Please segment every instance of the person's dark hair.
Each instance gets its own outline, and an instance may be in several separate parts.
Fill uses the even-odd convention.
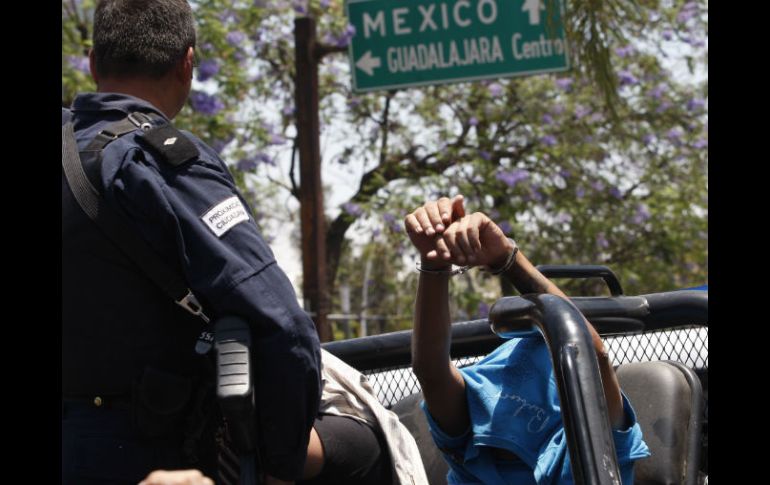
[[[144,76],[159,78],[166,74],[186,53],[189,47],[194,47],[196,38],[194,18],[190,7],[186,0],[101,0],[95,10],[93,36],[96,73],[103,77]]]

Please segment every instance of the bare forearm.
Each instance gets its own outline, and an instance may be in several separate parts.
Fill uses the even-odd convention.
[[[623,426],[624,420],[622,401],[619,384],[603,343],[598,333],[590,323],[584,319],[587,327],[591,335],[593,344],[597,355],[602,382],[608,405],[608,409],[612,426],[618,428]],[[515,263],[505,275],[520,293],[547,293],[559,296],[566,299],[566,294],[535,268],[529,260],[519,250]]]
[[[425,378],[447,372],[451,364],[449,353],[451,337],[448,297],[448,283],[449,277],[445,275],[421,274],[419,280],[417,296],[415,307],[415,318],[412,342],[412,365],[416,374]]]
[[[412,364],[415,374],[420,382],[425,400],[430,413],[444,431],[451,435],[457,435],[465,431],[469,423],[464,380],[450,360],[451,330],[448,299],[448,275],[421,274],[419,284],[415,312],[415,322],[412,340]]]

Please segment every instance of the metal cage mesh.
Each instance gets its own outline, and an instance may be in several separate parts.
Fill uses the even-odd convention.
[[[661,360],[671,360],[679,362],[695,370],[708,370],[708,329],[704,327],[691,327],[671,330],[660,330],[634,334],[610,336],[602,338],[615,366],[627,363]],[[380,401],[389,408],[401,399],[420,390],[420,385],[409,366],[398,366],[372,369],[365,372]],[[452,360],[457,367],[469,366],[480,360],[483,356],[462,356]]]

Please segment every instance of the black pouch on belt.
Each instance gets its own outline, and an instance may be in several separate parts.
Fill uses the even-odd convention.
[[[133,393],[133,413],[134,423],[140,433],[144,436],[154,438],[183,432],[188,405],[191,400],[193,388],[193,379],[173,374],[153,368],[147,366]]]

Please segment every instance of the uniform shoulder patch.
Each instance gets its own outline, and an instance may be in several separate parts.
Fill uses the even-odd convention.
[[[217,237],[221,237],[234,226],[238,224],[249,220],[248,211],[238,197],[234,195],[218,203],[201,217],[202,220]]]
[[[163,125],[151,129],[141,135],[139,139],[142,139],[153,148],[156,153],[166,162],[175,167],[199,156],[198,149],[191,140],[190,140],[174,127],[170,125]]]

